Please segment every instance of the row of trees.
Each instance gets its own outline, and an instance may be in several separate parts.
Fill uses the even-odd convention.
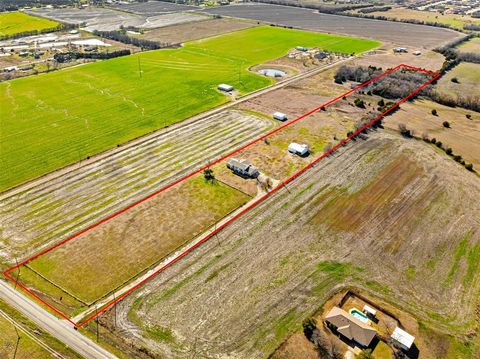
[[[392,73],[387,76],[381,78],[365,87],[362,91],[368,94],[378,95],[388,99],[395,99],[404,97],[420,86],[429,79],[429,75],[416,71],[412,71],[403,69]],[[365,67],[361,66],[352,67],[346,66],[342,66],[336,73],[334,76],[335,82],[342,83],[346,81],[365,82],[379,75],[383,70],[374,66]]]
[[[123,31],[99,31],[95,30],[94,35],[124,43],[125,44],[130,44],[141,48],[145,50],[154,50],[163,48],[172,47],[173,45],[168,43],[164,43],[143,39],[129,36]]]
[[[294,7],[307,8],[317,10],[322,13],[333,14],[341,13],[346,11],[360,9],[370,7],[372,6],[369,4],[318,4],[310,2],[306,3],[303,3],[299,1],[291,0],[252,0],[252,2],[256,2],[270,4],[289,6]]]
[[[88,53],[76,52],[58,53],[54,55],[54,59],[59,63],[63,63],[83,58],[86,59],[99,59],[104,60],[122,56],[126,56],[131,54],[130,50],[126,49],[121,49],[123,50],[118,50],[110,52]]]
[[[380,11],[387,11],[392,9],[392,7],[390,6],[384,6],[382,7],[374,7],[366,8],[358,10],[358,12],[364,14]]]
[[[351,66],[342,65],[337,71],[334,76],[335,82],[341,84],[346,81],[364,82],[369,80],[377,76],[382,72],[382,68],[378,68],[374,66],[370,66],[366,67],[362,66],[350,67]]]
[[[14,11],[25,7],[44,6],[48,5],[59,6],[72,6],[80,4],[80,0],[0,0],[0,11]]]

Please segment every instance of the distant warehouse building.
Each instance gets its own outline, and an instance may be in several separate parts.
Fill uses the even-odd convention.
[[[227,164],[227,168],[229,168],[233,172],[238,175],[245,178],[256,178],[258,177],[260,173],[258,169],[254,166],[247,160],[240,160],[233,158],[232,158],[228,160]]]
[[[226,84],[221,84],[217,86],[218,90],[225,92],[230,92],[234,90],[234,87],[230,85]]]

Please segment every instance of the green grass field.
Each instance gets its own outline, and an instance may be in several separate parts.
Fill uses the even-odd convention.
[[[256,27],[211,38],[186,43],[183,48],[146,52],[41,75],[0,83],[1,134],[0,151],[0,191],[80,160],[152,131],[174,123],[229,101],[228,97],[218,92],[215,87],[221,83],[231,84],[241,93],[247,93],[272,84],[272,80],[246,71],[250,66],[271,60],[285,55],[289,49],[299,45],[311,47],[316,46],[326,50],[350,53],[359,53],[378,46],[380,42],[341,36],[270,27]]]
[[[17,11],[15,12],[0,13],[0,37],[14,35],[20,33],[37,30],[39,31],[47,29],[52,29],[58,27],[59,23],[54,21],[33,16]]]

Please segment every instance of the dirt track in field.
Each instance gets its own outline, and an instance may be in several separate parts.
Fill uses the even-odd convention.
[[[142,38],[150,40],[171,43],[181,43],[194,40],[201,39],[226,33],[240,30],[256,26],[256,23],[245,21],[240,21],[224,19],[214,19],[206,18],[204,21],[175,25],[151,30],[146,32]]]
[[[51,181],[3,199],[0,206],[0,253],[6,259],[28,255],[39,250],[39,245],[48,246],[52,241],[57,242],[139,199],[144,197],[184,174],[191,171],[267,131],[273,125],[270,120],[236,111],[226,111],[221,113],[162,134],[137,146],[126,149],[102,160],[74,170]]]
[[[348,283],[363,288],[448,331],[464,333],[473,324],[471,320],[478,297],[480,281],[472,274],[478,271],[479,226],[480,208],[477,200],[480,190],[478,178],[421,141],[407,140],[384,131],[371,133],[366,141],[358,140],[323,161],[230,226],[208,242],[156,277],[139,291],[128,297],[117,306],[117,330],[128,342],[147,347],[154,355],[165,356],[191,357],[193,352],[200,357],[260,358],[268,355],[290,333],[300,328],[303,319],[322,304],[334,288]],[[155,341],[152,336],[141,336],[142,329],[153,333],[171,330],[169,341]],[[322,270],[324,261],[334,263],[330,271]],[[104,323],[112,323],[110,315],[103,318]],[[459,246],[465,249],[457,255]]]

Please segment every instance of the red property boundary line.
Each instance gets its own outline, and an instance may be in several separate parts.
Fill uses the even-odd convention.
[[[176,262],[199,246],[271,195],[302,174],[317,163],[350,141],[360,133],[370,127],[381,118],[418,93],[442,75],[439,73],[419,68],[404,64],[400,64],[367,81],[302,115],[294,119],[258,138],[253,140],[233,151],[160,189],[153,193],[139,200],[95,223],[71,236],[52,246],[43,250],[29,258],[2,272],[5,276],[26,292],[38,300],[63,318],[71,323],[76,329],[82,327],[110,308],[125,297],[149,280]],[[424,83],[419,87],[397,102],[388,109],[350,135],[339,142],[331,149],[314,160],[305,167],[253,202],[202,239],[178,255],[163,266],[112,301],[106,304],[94,313],[79,323],[75,323],[70,318],[47,302],[31,290],[11,276],[10,272],[26,264],[104,223],[140,204],[212,166],[241,151],[248,147],[317,112],[323,108],[383,77],[401,68],[408,69],[425,73],[433,76],[430,80]]]

